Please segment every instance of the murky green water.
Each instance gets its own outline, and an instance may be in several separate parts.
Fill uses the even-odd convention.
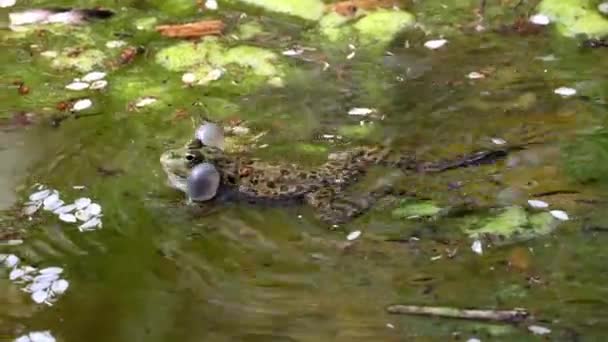
[[[0,279],[0,340],[11,340],[29,331],[48,330],[60,341],[445,341],[477,337],[484,341],[539,340],[526,327],[435,318],[387,315],[385,306],[396,303],[474,308],[526,308],[537,317],[533,323],[551,328],[550,341],[600,341],[607,333],[607,296],[606,169],[606,49],[582,50],[577,41],[560,38],[550,29],[532,36],[458,30],[474,21],[474,2],[460,1],[443,8],[438,0],[407,6],[433,34],[426,38],[418,28],[404,31],[381,53],[361,49],[351,60],[345,44],[314,46],[330,66],[285,57],[284,87],[235,85],[223,79],[207,87],[184,87],[180,73],[166,71],[154,62],[155,52],[176,42],[152,32],[135,30],[133,19],[156,16],[159,23],[186,22],[202,17],[191,9],[165,8],[146,1],[99,2],[119,12],[114,18],[61,34],[41,33],[15,38],[2,31],[0,113],[8,118],[21,111],[35,112],[34,124],[23,126],[4,123],[0,133],[1,183],[0,207],[16,192],[18,201],[5,211],[1,226],[24,240],[20,246],[0,246],[0,253],[15,253],[31,265],[64,267],[70,287],[54,306],[37,305],[4,275]],[[164,149],[184,144],[203,115],[227,124],[241,118],[255,134],[268,130],[252,151],[260,157],[314,164],[339,145],[312,139],[320,134],[343,134],[350,144],[387,141],[431,161],[494,146],[490,138],[502,138],[510,144],[536,143],[496,164],[431,175],[401,175],[385,169],[374,170],[369,178],[396,179],[399,186],[434,201],[440,208],[469,204],[482,216],[513,203],[522,205],[536,194],[558,191],[565,192],[541,197],[555,208],[567,211],[571,218],[549,235],[486,249],[481,256],[471,252],[471,240],[461,231],[462,219],[458,214],[432,220],[411,220],[392,217],[394,202],[383,203],[367,214],[333,231],[314,219],[309,207],[272,208],[232,203],[187,207],[182,195],[167,187],[157,158]],[[39,52],[74,46],[99,48],[115,58],[121,50],[109,51],[103,44],[118,37],[147,49],[130,64],[118,67],[107,76],[109,87],[103,91],[70,92],[63,88],[82,72],[53,70]],[[44,212],[31,219],[16,216],[36,182],[58,189],[65,198],[91,197],[104,207],[103,230],[84,233]],[[236,19],[243,10],[262,25],[268,35],[248,42],[280,52],[297,42],[314,47],[304,30],[311,24],[219,2],[221,11],[203,16],[224,19],[230,23],[225,39],[239,26]],[[58,120],[57,102],[85,97],[95,104],[83,117]],[[532,6],[527,3],[519,9],[492,4],[488,11],[490,28],[509,23]],[[374,107],[385,117],[360,125],[361,118],[346,115],[351,107]],[[81,1],[21,1],[17,8],[54,5],[91,5]],[[427,50],[422,43],[443,33],[450,42],[444,49]],[[161,98],[154,106],[134,109],[131,101],[148,94]],[[579,95],[565,99],[552,93],[559,86],[577,87]],[[21,80],[32,89],[28,95],[19,95],[13,81]],[[471,80],[465,76],[472,71],[486,71],[485,79]],[[347,242],[348,231],[362,230],[359,240]],[[537,58],[554,54],[554,62]]]

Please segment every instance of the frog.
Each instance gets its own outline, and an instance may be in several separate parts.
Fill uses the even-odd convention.
[[[406,172],[441,172],[452,169],[489,163],[503,158],[508,153],[507,149],[481,151],[450,160],[433,163],[422,163],[408,153],[394,157],[392,149],[381,144],[376,145],[348,147],[328,155],[327,161],[317,167],[309,167],[290,162],[265,161],[251,156],[245,153],[231,153],[223,150],[221,145],[215,146],[211,143],[204,143],[204,138],[196,136],[184,146],[167,150],[161,154],[160,162],[166,175],[169,186],[186,194],[188,203],[205,202],[220,198],[243,201],[251,203],[303,203],[312,207],[316,217],[320,220],[333,226],[346,223],[363,214],[381,199],[395,193],[396,189],[388,184],[382,184],[363,194],[350,194],[347,189],[364,177],[367,171],[374,166],[394,167]]]

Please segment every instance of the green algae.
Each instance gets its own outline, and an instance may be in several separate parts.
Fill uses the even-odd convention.
[[[240,39],[245,40],[249,40],[265,32],[264,31],[263,26],[259,23],[255,21],[250,21],[239,25],[237,35]]]
[[[346,17],[334,12],[328,13],[320,20],[318,29],[321,35],[330,42],[335,42],[351,38],[358,39],[360,44],[367,45],[378,44],[382,45],[391,41],[400,32],[404,29],[413,25],[415,21],[415,17],[411,13],[400,10],[392,10],[380,9],[371,12],[359,13],[358,17],[352,18]]]
[[[413,25],[415,18],[411,13],[399,10],[390,10],[380,9],[370,13],[359,20],[353,25],[354,28],[359,34],[360,39],[362,44],[381,43],[385,43],[389,42],[400,32],[404,29]]]
[[[106,57],[105,53],[100,50],[94,49],[89,49],[76,53],[71,49],[65,49],[59,53],[57,57],[52,60],[51,67],[58,70],[66,70],[70,69],[82,72],[88,72],[97,67],[101,67]]]
[[[155,17],[144,17],[138,19],[134,21],[134,25],[136,29],[143,31],[152,31],[158,23],[158,19]]]
[[[308,20],[316,21],[320,19],[325,9],[325,4],[319,0],[283,0],[279,1],[273,0],[232,0],[262,8],[268,11],[284,14],[297,17]]]
[[[585,0],[543,0],[538,6],[538,12],[548,16],[553,22],[557,23],[557,27],[560,33],[568,37],[573,37],[577,35],[584,35],[594,38],[599,38],[608,35],[608,19],[601,15],[595,6],[597,1]]]
[[[500,243],[508,243],[516,241],[526,240],[551,233],[557,225],[557,221],[548,212],[534,213],[530,214],[524,208],[517,206],[512,206],[504,209],[495,216],[485,218],[469,217],[467,221],[463,227],[465,232],[473,239],[477,239],[483,237],[489,238],[494,241]]]
[[[404,200],[399,207],[392,210],[391,215],[396,218],[402,219],[407,218],[405,219],[424,217],[432,217],[438,215],[442,209],[434,204],[432,201],[418,201]]]
[[[242,45],[229,48],[225,46],[216,38],[209,38],[200,43],[181,42],[160,50],[155,57],[156,62],[168,70],[183,72],[193,72],[202,85],[207,84],[214,79],[207,76],[215,69],[227,69],[229,76],[237,79],[244,87],[257,85],[260,80],[266,80],[270,85],[282,86],[283,67],[279,62],[279,56],[270,50],[253,46]]]

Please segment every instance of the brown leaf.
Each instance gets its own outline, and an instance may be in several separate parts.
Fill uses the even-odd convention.
[[[397,0],[347,0],[328,5],[328,10],[333,11],[341,15],[346,16],[354,16],[359,9],[368,10],[373,10],[379,8],[391,8],[397,4]]]
[[[156,30],[162,35],[166,37],[181,38],[196,38],[209,35],[220,35],[226,25],[220,20],[204,20],[196,22],[183,24],[169,25],[161,25],[156,27]]]

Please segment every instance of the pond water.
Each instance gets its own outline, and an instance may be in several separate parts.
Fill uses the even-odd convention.
[[[534,13],[534,1],[503,1],[486,5],[484,31],[475,31],[477,1],[397,2],[421,23],[394,36],[387,45],[367,49],[354,41],[327,42],[315,34],[315,23],[219,0],[220,11],[199,13],[194,1],[176,1],[172,7],[161,1],[98,1],[94,3],[116,11],[115,17],[75,27],[61,26],[20,34],[4,29],[0,34],[0,88],[0,210],[0,253],[18,255],[23,263],[37,267],[60,266],[71,285],[53,306],[34,303],[9,276],[10,268],[0,268],[0,339],[9,341],[33,331],[48,331],[59,341],[442,341],[453,340],[512,341],[541,340],[527,329],[532,324],[550,328],[549,341],[602,340],[607,327],[608,235],[606,175],[608,146],[605,124],[608,61],[605,49],[583,48],[579,39],[561,37],[551,26],[530,35],[511,28],[517,17]],[[345,146],[385,143],[429,161],[447,159],[470,152],[512,146],[526,146],[492,164],[427,174],[375,167],[353,191],[365,190],[382,180],[450,211],[417,219],[398,213],[404,198],[388,198],[355,220],[333,228],[315,218],[313,209],[303,206],[271,206],[213,202],[197,206],[187,205],[184,195],[168,187],[158,158],[163,151],[185,144],[203,118],[248,128],[249,133],[230,141],[257,157],[313,165]],[[274,51],[280,58],[271,62],[282,70],[280,86],[250,80],[244,71],[227,68],[223,77],[204,86],[184,86],[181,71],[168,71],[155,60],[160,51],[179,42],[142,27],[153,18],[161,25],[216,18],[228,23],[220,40],[230,46],[247,44]],[[529,208],[528,199],[539,199],[568,214],[569,221],[552,220],[550,231],[522,238],[482,239],[483,255],[470,250],[475,237],[462,227],[471,222],[488,222],[510,207],[530,215],[544,210]],[[103,229],[84,232],[43,210],[27,218],[21,212],[36,183],[58,190],[65,201],[87,196],[103,207]],[[488,309],[525,308],[535,317],[519,325],[386,313],[387,305],[398,304]],[[83,60],[66,69],[53,67],[52,51],[71,49],[103,51],[103,60],[89,70],[106,71],[107,89],[71,91],[64,87],[86,73]],[[4,19],[10,11],[49,6],[86,6],[86,1],[17,1],[17,6],[0,10]],[[144,48],[132,59],[124,60],[124,48],[105,47],[113,39]],[[76,114],[66,110],[75,100],[90,98],[94,106]],[[292,58],[280,53],[297,45],[316,49]],[[263,32],[244,39],[239,27],[253,23]],[[449,43],[435,50],[425,48],[423,42],[443,36]],[[373,108],[377,113],[367,116],[347,115],[353,107]],[[575,87],[577,95],[565,98],[553,93],[559,87]],[[141,109],[134,104],[144,96],[155,96],[156,102]],[[359,239],[347,241],[348,233],[361,230]],[[481,79],[467,77],[471,72],[484,74]]]

